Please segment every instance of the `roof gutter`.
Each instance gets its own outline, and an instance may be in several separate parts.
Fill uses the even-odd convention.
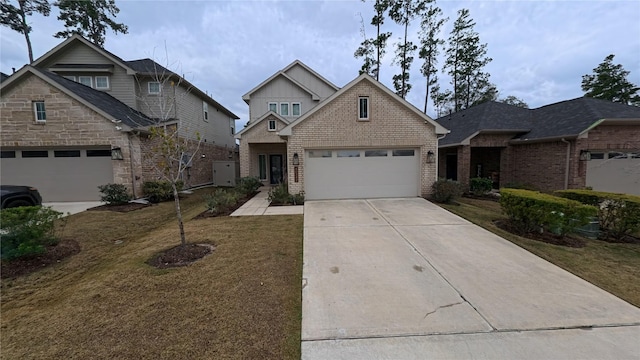
[[[564,136],[559,136],[543,138],[525,139],[517,139],[509,141],[509,144],[517,145],[541,142],[562,141],[564,140],[562,139],[575,139],[579,136],[575,135],[562,135]]]

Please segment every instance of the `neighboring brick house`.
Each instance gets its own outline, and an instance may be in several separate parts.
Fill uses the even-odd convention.
[[[127,185],[135,197],[142,197],[141,186],[144,181],[158,179],[147,157],[151,143],[148,136],[150,126],[180,126],[180,134],[197,146],[197,134],[202,139],[195,157],[183,178],[188,187],[214,182],[213,165],[220,161],[233,163],[238,159],[234,136],[236,115],[181,77],[149,59],[125,61],[76,34],[35,61],[3,81],[0,87],[0,97],[2,133],[0,137],[2,152],[0,182],[31,185],[39,188],[45,201],[78,201],[99,199],[98,185],[115,182]]]
[[[243,97],[250,105],[252,122],[236,136],[240,141],[241,172],[243,176],[257,176],[272,184],[286,181],[291,194],[304,192],[307,199],[371,198],[425,196],[430,193],[432,184],[436,181],[437,137],[448,131],[368,75],[361,75],[340,89],[334,91],[325,98],[316,92],[302,89],[303,80],[320,76],[296,60]],[[316,103],[295,118],[286,118],[282,114],[280,102],[293,102],[285,97],[277,101],[274,97],[288,94],[294,99],[303,99],[303,92],[312,100],[314,93],[319,95]],[[299,92],[281,92],[282,86],[268,87],[274,79],[291,84],[290,89],[300,88]],[[292,67],[300,71],[289,78],[283,76]],[[262,109],[262,114],[254,114],[254,103],[257,109]],[[260,90],[262,97],[254,96]]]
[[[613,102],[584,97],[553,104],[534,109],[526,109],[495,102],[485,103],[436,119],[441,125],[451,129],[451,133],[439,141],[439,176],[467,183],[473,177],[493,178],[494,186],[525,185],[545,191],[562,189],[591,187],[597,190],[640,194],[640,108]]]

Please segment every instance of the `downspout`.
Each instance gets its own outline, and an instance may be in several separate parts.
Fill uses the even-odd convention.
[[[570,142],[565,140],[565,138],[560,139],[562,142],[567,144],[566,159],[565,171],[564,188],[566,191],[568,188],[569,181],[570,161],[570,156],[571,144]]]
[[[436,150],[435,155],[435,181],[438,181],[439,161],[439,145],[438,145],[440,140],[446,137],[447,134],[443,134],[442,136],[438,137],[437,138]]]

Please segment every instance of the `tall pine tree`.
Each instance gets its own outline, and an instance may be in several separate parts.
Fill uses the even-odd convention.
[[[60,14],[57,19],[64,21],[66,30],[58,32],[54,36],[58,38],[67,38],[77,33],[87,38],[98,46],[103,47],[107,28],[110,28],[115,33],[128,34],[128,27],[121,23],[117,23],[114,19],[119,12],[119,8],[115,4],[115,0],[61,0],[54,4],[60,9]]]
[[[606,57],[603,62],[593,69],[593,74],[587,74],[582,77],[582,89],[585,93],[585,96],[600,99],[632,105],[640,106],[640,95],[636,94],[640,91],[640,87],[626,80],[630,72],[624,69],[621,64],[613,64],[613,60],[615,55],[611,54]]]
[[[0,24],[8,27],[15,31],[24,35],[28,51],[29,63],[34,62],[32,46],[29,33],[33,30],[27,21],[27,16],[30,16],[34,13],[39,13],[45,16],[50,15],[50,5],[47,0],[17,0],[18,6],[13,5],[7,0],[0,0]]]
[[[375,38],[367,38],[365,34],[363,20],[361,30],[364,40],[354,54],[354,58],[364,58],[364,63],[359,73],[367,73],[379,80],[381,61],[386,51],[386,44],[388,39],[391,35],[391,32],[382,32],[381,29],[385,19],[384,15],[389,6],[389,0],[376,0],[374,6],[375,14],[371,21],[371,25],[376,27],[377,34]],[[375,52],[375,58],[371,57],[373,52]]]
[[[380,67],[376,66],[376,61],[374,57],[375,47],[373,43],[374,39],[370,39],[366,37],[366,33],[364,21],[361,16],[361,26],[360,33],[364,39],[354,54],[354,58],[363,58],[363,65],[359,71],[359,75],[365,73],[371,76],[375,76],[378,72],[379,68]]]
[[[444,44],[444,40],[439,38],[438,36],[443,25],[449,18],[442,18],[442,10],[433,4],[426,9],[422,16],[421,27],[419,34],[420,42],[419,58],[425,60],[420,70],[426,81],[426,88],[424,108],[424,113],[427,114],[427,106],[430,93],[430,88],[436,85],[438,81],[437,72],[437,58]]]

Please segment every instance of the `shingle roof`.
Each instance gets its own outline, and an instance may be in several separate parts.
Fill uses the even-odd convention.
[[[503,131],[513,130],[514,138],[518,136],[520,140],[532,140],[559,137],[574,137],[586,130],[596,122],[603,119],[640,119],[640,107],[633,106],[592,98],[582,97],[548,105],[534,109],[526,109],[498,102],[488,102],[436,119],[437,122],[451,130],[450,134],[440,141],[439,146],[459,144],[464,140],[477,133],[483,131],[499,130]]]
[[[174,73],[156,62],[148,58],[144,59],[129,61],[124,61],[127,65],[137,72],[144,74],[165,74],[169,75],[169,74],[173,75]]]
[[[2,82],[8,78],[9,78],[9,75],[8,75],[4,73],[0,72],[0,82]]]
[[[105,92],[93,89],[89,87],[63,77],[51,72],[36,68],[31,69],[39,72],[58,84],[62,86],[106,113],[110,115],[115,119],[119,120],[124,124],[132,128],[136,128],[155,124],[155,121],[138,111],[128,106]]]

